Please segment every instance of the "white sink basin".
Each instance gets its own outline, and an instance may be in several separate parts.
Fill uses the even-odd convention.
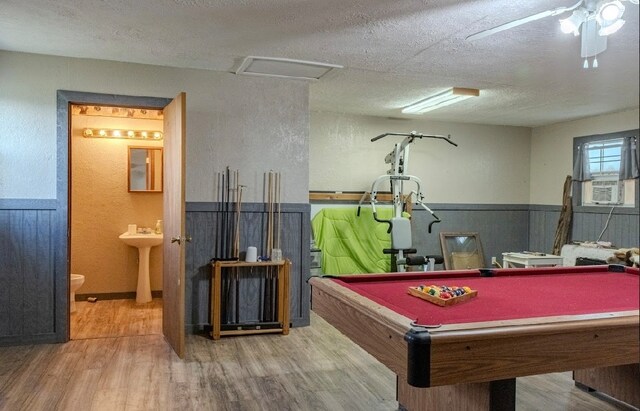
[[[151,247],[156,246],[162,244],[163,240],[163,234],[129,234],[125,232],[118,237],[126,244],[135,247],[139,248],[144,247]]]
[[[129,234],[125,232],[118,237],[127,245],[138,248],[139,254],[139,266],[137,283],[136,298],[136,303],[146,303],[152,301],[152,298],[150,286],[149,265],[149,256],[151,247],[162,244],[163,240],[163,234]]]

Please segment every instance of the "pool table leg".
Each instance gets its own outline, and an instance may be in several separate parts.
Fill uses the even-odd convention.
[[[418,388],[410,386],[406,381],[398,378],[397,383],[397,397],[400,409],[411,411],[443,410],[494,411],[515,411],[515,379],[510,379],[481,383],[464,384],[426,388]]]
[[[628,364],[626,365],[588,369],[578,370],[574,371],[573,376],[576,385],[580,388],[594,390],[636,407],[640,409],[640,364]]]

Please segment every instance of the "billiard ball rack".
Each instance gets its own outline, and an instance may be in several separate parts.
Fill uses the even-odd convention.
[[[449,306],[463,302],[471,299],[477,296],[478,292],[477,290],[472,290],[461,295],[455,296],[445,299],[428,293],[424,291],[419,287],[408,287],[408,293],[414,296],[440,306]]]

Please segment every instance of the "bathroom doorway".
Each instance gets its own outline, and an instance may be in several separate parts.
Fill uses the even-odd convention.
[[[161,242],[163,207],[162,173],[163,129],[163,110],[145,107],[96,104],[71,104],[69,133],[70,151],[70,339],[119,337],[162,333],[162,251]],[[119,237],[131,228],[132,234],[142,233],[156,243],[147,253],[139,253],[138,248],[127,244]]]
[[[62,342],[70,340],[70,292],[71,272],[70,268],[72,231],[71,221],[73,217],[72,202],[72,159],[71,109],[72,105],[87,105],[160,110],[164,111],[163,132],[163,175],[170,174],[171,178],[164,178],[162,194],[163,201],[162,208],[163,232],[173,241],[165,241],[162,246],[162,300],[162,333],[167,341],[180,357],[184,354],[184,316],[185,238],[185,231],[184,164],[186,93],[181,93],[174,99],[101,94],[58,90],[57,95],[57,133],[58,137],[57,152],[57,194],[58,204],[56,216],[56,235],[58,245],[56,255],[56,302],[55,319],[58,326],[56,332],[58,341]],[[93,217],[81,223],[89,225],[96,232],[106,229],[97,218]],[[93,191],[93,195],[103,204],[113,201],[108,194]],[[92,258],[93,265],[100,263],[96,258]],[[80,160],[90,162],[92,158],[88,157]],[[99,318],[98,321],[106,321],[106,318]]]

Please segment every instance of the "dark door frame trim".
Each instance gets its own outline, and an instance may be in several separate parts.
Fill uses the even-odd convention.
[[[70,135],[69,131],[71,114],[69,108],[71,104],[89,104],[140,107],[155,109],[161,109],[171,102],[171,98],[118,95],[62,90],[57,90],[57,122],[56,126],[57,146],[57,164],[56,195],[57,199],[56,218],[52,235],[54,239],[55,248],[54,253],[54,320],[55,342],[68,342],[70,338],[69,288],[70,250],[69,200],[70,196],[69,188],[70,184]]]

